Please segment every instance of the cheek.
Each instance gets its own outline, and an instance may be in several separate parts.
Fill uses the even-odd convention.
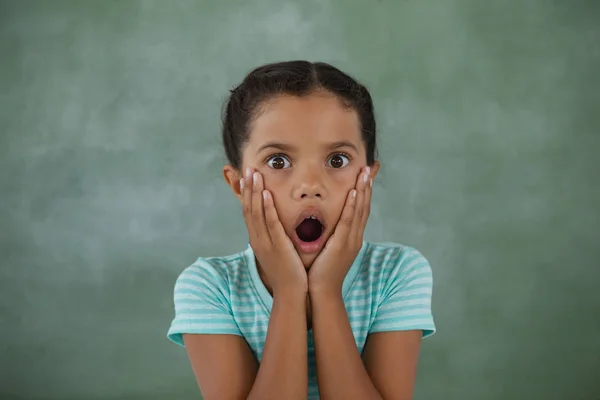
[[[353,188],[355,187],[360,170],[353,168],[346,168],[339,171],[335,171],[331,173],[332,181],[335,186],[336,191],[343,191],[345,195]]]
[[[279,171],[274,171],[273,169],[266,167],[258,169],[258,170],[262,175],[265,189],[269,190],[273,195],[276,199],[278,191],[281,192],[285,184],[290,182],[289,177],[285,172]]]
[[[286,179],[285,174],[280,171],[274,171],[269,168],[262,168],[258,170],[262,175],[265,189],[271,193],[278,216],[281,221],[287,220],[282,204],[285,197],[284,192],[287,190],[285,184],[289,183],[289,179]]]
[[[353,179],[347,177],[343,179],[336,180],[334,185],[329,192],[329,197],[330,209],[336,218],[340,216],[345,205],[348,194],[355,186]]]
[[[331,211],[339,218],[346,203],[347,198],[350,191],[351,190],[356,187],[356,182],[360,171],[358,170],[348,168],[341,171],[337,171],[332,177],[333,187],[330,191]]]

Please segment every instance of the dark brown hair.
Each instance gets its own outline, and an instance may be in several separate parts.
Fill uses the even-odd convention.
[[[366,87],[350,76],[329,64],[321,62],[311,62],[298,60],[267,64],[253,69],[238,86],[232,89],[229,97],[225,105],[222,120],[222,136],[223,144],[228,161],[235,168],[239,170],[242,165],[242,150],[250,131],[250,125],[259,112],[259,107],[266,101],[275,96],[285,94],[301,97],[311,94],[318,90],[325,90],[337,96],[345,106],[354,109],[358,114],[362,136],[366,149],[367,165],[372,165],[376,159],[376,124],[372,99]]]

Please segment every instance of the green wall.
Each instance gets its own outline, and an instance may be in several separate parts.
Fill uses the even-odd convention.
[[[378,115],[382,171],[376,184],[367,240],[394,241],[414,246],[428,256],[434,271],[434,311],[439,333],[423,343],[416,399],[600,399],[600,177],[600,3],[596,1],[459,0],[159,1],[8,1],[0,0],[0,399],[198,399],[199,394],[184,351],[165,339],[172,315],[172,288],[177,274],[199,256],[220,255],[240,250],[247,243],[238,205],[220,175],[224,158],[219,139],[219,113],[227,92],[252,67],[266,62],[294,58],[329,61],[358,77],[372,89]]]

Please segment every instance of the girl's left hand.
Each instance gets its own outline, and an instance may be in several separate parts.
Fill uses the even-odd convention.
[[[367,165],[357,177],[356,187],[350,191],[335,230],[314,262],[309,270],[308,279],[308,288],[310,293],[323,292],[334,294],[341,294],[343,282],[346,275],[361,248],[363,240],[363,233],[369,216],[372,190],[372,180],[370,176],[370,169]]]

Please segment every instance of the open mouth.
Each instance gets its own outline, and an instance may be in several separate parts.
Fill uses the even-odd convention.
[[[326,227],[322,212],[316,207],[309,207],[301,213],[296,221],[296,227],[292,238],[298,252],[305,255],[313,255],[319,252],[324,245]]]
[[[301,241],[308,243],[317,241],[323,233],[324,227],[320,220],[315,216],[309,216],[304,218],[296,228],[296,233],[298,237]]]

